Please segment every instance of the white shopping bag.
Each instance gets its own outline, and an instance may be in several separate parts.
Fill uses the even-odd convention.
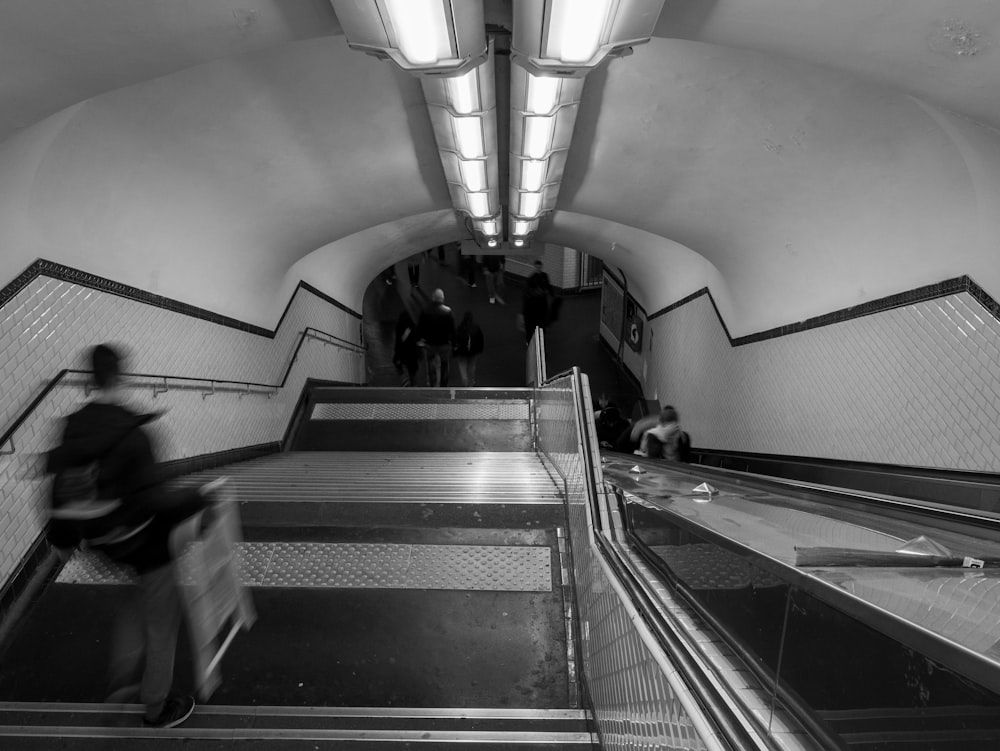
[[[171,536],[171,549],[176,560],[181,598],[186,611],[194,662],[196,685],[200,699],[206,701],[221,683],[219,663],[239,630],[248,630],[256,620],[256,614],[248,591],[241,582],[236,546],[242,539],[239,512],[233,484],[226,478],[220,478],[207,487],[215,501],[210,507],[186,520],[174,530]]]

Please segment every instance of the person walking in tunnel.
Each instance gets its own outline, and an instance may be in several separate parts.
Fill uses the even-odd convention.
[[[113,347],[103,344],[92,348],[91,360],[96,396],[80,409],[66,418],[60,443],[46,455],[46,472],[54,474],[46,533],[63,562],[83,543],[136,572],[138,608],[120,612],[114,634],[110,673],[111,702],[137,698],[145,705],[144,724],[149,727],[168,728],[181,724],[192,714],[195,704],[193,697],[171,695],[177,639],[183,615],[174,562],[170,553],[169,538],[174,526],[206,507],[213,492],[211,486],[185,490],[167,490],[162,484],[151,438],[143,427],[159,415],[137,414],[122,404],[120,357]]]
[[[408,311],[404,309],[400,313],[396,323],[393,359],[397,372],[401,377],[401,386],[415,386],[420,352],[417,342],[417,327]]]
[[[477,361],[484,348],[484,336],[481,328],[475,320],[471,310],[467,310],[456,331],[454,354],[462,385],[472,387],[476,386]]]
[[[476,272],[479,264],[477,256],[460,254],[460,274],[464,279],[470,288],[477,288],[476,277]]]
[[[408,279],[411,286],[415,291],[419,288],[421,265],[423,259],[424,253],[419,253],[410,257],[407,262]]]
[[[486,283],[490,304],[498,303],[505,306],[505,300],[498,294],[498,290],[503,289],[504,285],[503,278],[503,273],[505,260],[505,256],[501,255],[485,255],[483,265],[483,275]]]
[[[541,260],[534,261],[535,272],[527,279],[522,305],[522,312],[526,342],[530,342],[536,328],[540,328],[544,330],[551,321],[550,301],[553,296],[553,291],[548,275],[543,269],[543,264]]]
[[[436,289],[432,292],[430,305],[421,312],[417,328],[419,341],[425,348],[428,364],[428,385],[434,387],[448,385],[450,360],[455,336],[455,323],[451,308],[445,305],[445,296],[443,290]]]

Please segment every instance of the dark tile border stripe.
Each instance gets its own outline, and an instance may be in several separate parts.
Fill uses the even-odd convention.
[[[289,299],[276,327],[272,330],[152,293],[77,269],[39,258],[0,291],[0,309],[4,306],[37,277],[46,276],[112,294],[142,303],[268,338],[274,338],[299,291],[308,292],[359,320],[362,315],[304,281],[299,282]]]
[[[759,342],[809,330],[927,301],[962,292],[968,292],[995,318],[1000,319],[1000,304],[968,276],[962,276],[882,298],[798,322],[733,339],[708,288],[703,288],[648,316],[649,321],[668,313],[704,295],[708,296],[730,343],[734,347]]]

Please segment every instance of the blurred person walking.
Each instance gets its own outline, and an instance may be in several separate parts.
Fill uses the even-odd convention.
[[[498,290],[505,288],[503,276],[505,261],[505,255],[485,255],[483,263],[483,273],[487,288],[490,304],[498,303],[505,306],[505,300],[498,294]]]
[[[547,325],[553,321],[554,306],[550,305],[554,297],[554,292],[547,273],[543,269],[543,262],[537,259],[534,263],[535,271],[527,280],[522,305],[522,313],[526,343],[530,342],[536,328],[545,329]]]
[[[454,355],[458,368],[460,379],[463,386],[474,387],[476,382],[477,361],[484,348],[484,336],[481,328],[475,320],[471,310],[467,310],[456,331]]]
[[[134,570],[137,583],[138,613],[121,613],[117,621],[110,669],[111,701],[138,698],[145,706],[143,722],[146,727],[169,728],[181,724],[193,713],[195,702],[192,696],[171,695],[177,638],[183,616],[175,565],[170,552],[170,534],[179,523],[206,507],[212,489],[167,490],[163,485],[152,442],[144,427],[159,414],[137,414],[124,406],[121,385],[121,358],[112,347],[101,343],[90,352],[96,394],[86,405],[66,418],[59,445],[46,454],[46,472],[54,474],[46,535],[64,562],[81,543]]]
[[[436,289],[432,292],[430,305],[421,312],[417,326],[418,343],[424,345],[428,361],[428,386],[448,386],[449,366],[455,335],[455,323],[451,308],[444,304],[445,298],[443,290]]]
[[[420,352],[417,342],[417,327],[408,311],[404,309],[400,313],[396,323],[393,358],[393,362],[398,373],[401,377],[401,385],[405,387],[415,386]]]

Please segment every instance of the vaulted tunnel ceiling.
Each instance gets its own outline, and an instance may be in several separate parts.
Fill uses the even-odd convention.
[[[995,261],[1000,233],[1000,5],[991,0],[667,0],[651,42],[589,74],[556,212],[544,220],[535,241],[562,244],[596,254],[628,275],[631,289],[650,312],[708,285],[733,335],[751,333],[964,274],[1000,297],[1000,265]],[[366,284],[385,264],[466,233],[451,204],[418,81],[385,63],[348,49],[329,0],[8,0],[0,8],[0,244],[7,281],[39,257],[53,260],[253,323],[272,326],[301,278],[357,309]],[[487,20],[502,25],[510,18],[510,3],[486,0]]]

